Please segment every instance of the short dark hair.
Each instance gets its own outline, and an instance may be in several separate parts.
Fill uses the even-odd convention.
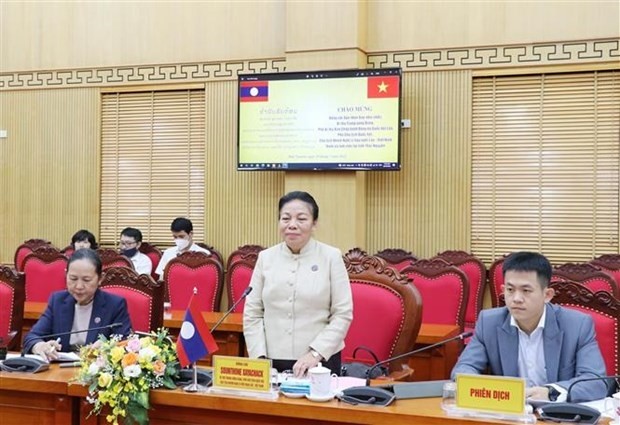
[[[170,228],[172,232],[179,232],[184,231],[189,234],[189,233],[193,231],[193,226],[192,222],[188,219],[183,217],[177,217],[172,221],[171,226]]]
[[[75,242],[88,241],[90,244],[90,249],[97,249],[98,247],[95,236],[89,230],[82,229],[75,233],[72,237],[71,242],[71,246],[75,249]]]
[[[127,227],[121,231],[121,236],[125,236],[131,238],[132,238],[137,242],[142,242],[142,234],[140,230],[136,228],[128,227]]]
[[[504,277],[507,271],[523,271],[527,272],[532,271],[536,272],[537,277],[542,289],[545,289],[551,280],[552,272],[552,267],[548,259],[543,254],[532,252],[520,251],[509,255],[505,260],[502,269],[503,275]]]
[[[67,266],[67,273],[69,268],[69,267],[74,261],[81,260],[86,260],[90,262],[95,267],[97,275],[100,277],[102,273],[102,262],[100,257],[96,251],[92,249],[85,248],[76,251],[72,254],[68,261]]]
[[[291,201],[295,200],[299,200],[309,205],[311,210],[314,221],[318,220],[319,214],[319,208],[317,203],[313,197],[309,193],[302,191],[293,191],[286,194],[280,198],[278,206],[278,213],[280,214],[282,209],[284,205]]]

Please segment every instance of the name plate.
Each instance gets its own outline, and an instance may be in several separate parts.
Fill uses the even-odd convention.
[[[460,409],[466,409],[496,413],[509,414],[526,414],[525,397],[525,381],[521,378],[496,376],[459,374],[456,378],[456,407]]]
[[[251,359],[243,357],[235,357],[215,355],[213,358],[213,386],[222,389],[264,392],[270,392],[271,388],[270,376],[271,360],[265,359]]]

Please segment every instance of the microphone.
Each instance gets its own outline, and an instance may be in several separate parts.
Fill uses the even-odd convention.
[[[21,356],[4,360],[2,363],[2,370],[10,372],[20,371],[30,373],[36,373],[49,369],[49,363],[32,357],[25,357],[26,351],[26,347],[24,347],[21,352]],[[92,331],[97,330],[111,329],[122,326],[122,323],[119,322],[104,326],[90,328],[83,330],[70,331],[44,335],[38,336],[42,340],[49,339],[72,334]]]
[[[372,375],[373,370],[380,366],[393,361],[408,357],[415,354],[437,347],[456,340],[463,340],[473,335],[473,332],[464,332],[460,334],[455,336],[421,348],[393,357],[387,359],[376,363],[370,368],[368,370],[366,374],[366,385],[369,386],[370,384],[370,378]]]
[[[244,291],[240,298],[233,303],[233,304],[220,319],[211,329],[210,331],[212,334],[224,320],[232,313],[239,303],[243,300],[250,294],[254,287],[248,286]]]
[[[571,391],[574,386],[579,383],[584,382],[600,380],[603,380],[607,388],[609,393],[610,390],[608,381],[620,379],[620,375],[611,375],[607,376],[600,376],[587,378],[583,378],[577,379],[570,384],[567,389],[567,396],[566,403],[571,403]]]
[[[361,386],[353,387],[343,390],[341,400],[347,402],[351,402],[387,406],[395,399],[395,394],[382,388],[374,387],[370,387],[370,377],[374,369],[390,362],[411,356],[418,353],[423,352],[450,342],[456,340],[463,340],[473,335],[473,332],[463,332],[463,333],[427,346],[398,355],[376,363],[368,369],[365,386]]]

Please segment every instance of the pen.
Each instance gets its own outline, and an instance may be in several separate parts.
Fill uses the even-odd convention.
[[[80,366],[80,362],[69,362],[67,363],[60,363],[59,366],[61,368],[78,367]]]

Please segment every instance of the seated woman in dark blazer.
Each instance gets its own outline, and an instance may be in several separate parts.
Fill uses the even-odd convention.
[[[77,250],[68,261],[66,276],[67,290],[55,292],[50,296],[46,310],[24,339],[24,352],[31,352],[39,355],[45,359],[52,360],[58,357],[57,351],[70,351],[82,345],[91,343],[97,340],[100,333],[108,337],[113,334],[127,336],[130,332],[131,325],[126,302],[124,298],[103,291],[99,289],[102,271],[102,265],[101,260],[95,251],[86,248]],[[85,331],[44,340],[45,335],[81,330]],[[86,331],[91,328],[97,328],[109,325],[115,323],[122,324],[114,328]]]

